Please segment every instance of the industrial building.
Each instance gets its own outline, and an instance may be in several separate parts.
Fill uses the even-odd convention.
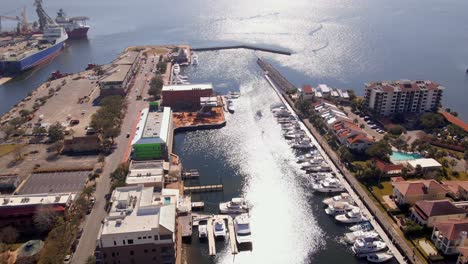
[[[167,85],[163,86],[162,93],[162,106],[168,106],[175,109],[193,109],[198,110],[200,107],[200,99],[203,97],[211,97],[213,94],[213,87],[211,83],[206,83],[202,84],[193,84],[171,85]]]
[[[136,60],[138,56],[138,52],[133,51],[129,51],[118,58],[113,62],[110,68],[106,69],[106,73],[103,78],[100,79],[98,83],[100,88],[100,97],[103,97],[111,95],[125,95],[127,90],[128,85],[132,80],[138,64]]]
[[[103,223],[98,234],[98,247],[97,254],[102,263],[106,264],[119,263],[161,263],[166,264],[175,263],[176,245],[176,205],[178,202],[178,190],[163,189],[161,193],[153,191],[153,187],[145,187],[141,185],[116,188],[112,193],[110,211]]]
[[[141,111],[140,118],[132,143],[133,151],[133,160],[156,160],[160,159],[167,160],[172,150],[173,131],[172,112],[171,107],[164,107],[162,111],[150,111],[149,107]]]
[[[442,99],[442,93],[445,88],[435,82],[419,80],[415,81],[405,80],[396,81],[373,82],[365,84],[365,95],[364,97],[366,106],[381,116],[390,116],[396,113],[423,113],[437,110]]]
[[[164,186],[164,178],[165,174],[169,171],[170,164],[162,160],[149,160],[147,161],[131,161],[129,168],[129,172],[126,178],[126,182],[127,186],[137,185],[142,184],[146,187],[153,187],[157,190],[161,190]]]

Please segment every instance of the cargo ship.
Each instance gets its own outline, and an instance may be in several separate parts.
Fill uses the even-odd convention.
[[[44,33],[30,36],[13,36],[2,38],[0,38],[0,75],[15,75],[39,65],[57,56],[63,49],[68,36],[63,27],[53,25],[44,29]]]
[[[90,28],[90,26],[86,24],[86,21],[90,18],[83,16],[71,17],[67,17],[66,13],[62,10],[64,9],[59,9],[59,11],[55,20],[56,23],[61,26],[64,27],[68,35],[69,39],[76,39],[85,38],[87,37],[87,33]]]

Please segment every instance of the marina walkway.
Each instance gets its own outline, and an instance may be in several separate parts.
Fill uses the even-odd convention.
[[[215,238],[214,233],[213,224],[216,220],[221,219],[226,222],[227,220],[227,226],[226,224],[227,231],[227,235],[226,239],[229,239],[230,248],[233,255],[238,254],[238,249],[236,239],[234,226],[234,222],[232,217],[228,215],[216,215],[200,214],[192,213],[193,221],[193,226],[198,226],[199,220],[207,220],[208,238],[209,255],[212,256],[216,255]]]
[[[319,133],[307,120],[300,120],[295,111],[290,105],[294,105],[292,101],[288,101],[288,97],[283,95],[282,91],[275,85],[268,75],[264,75],[266,79],[278,95],[288,109],[299,122],[301,127],[310,138],[319,151],[343,184],[346,189],[366,216],[369,218],[371,223],[392,252],[399,263],[407,263],[404,256],[401,253],[396,247],[394,243],[397,243],[401,249],[402,248],[406,255],[411,257],[411,263],[422,263],[401,237],[397,234],[394,226],[388,221],[387,216],[382,213],[368,196],[354,176],[340,164],[337,154],[328,146]],[[387,234],[381,226],[385,226],[388,232],[393,235],[391,240]]]

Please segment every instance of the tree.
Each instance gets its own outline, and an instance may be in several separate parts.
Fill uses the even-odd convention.
[[[388,160],[388,157],[392,152],[390,144],[385,140],[381,140],[381,141],[375,143],[366,150],[366,154],[371,157],[375,157],[380,159],[383,160]]]
[[[307,117],[309,115],[309,111],[311,106],[310,103],[305,100],[304,100],[303,96],[300,96],[298,100],[295,102],[295,106],[303,116]]]
[[[88,186],[84,188],[82,192],[83,196],[84,195],[89,199],[92,195],[94,191],[94,186]]]
[[[94,256],[89,256],[86,261],[86,264],[95,264],[96,262],[96,257]]]
[[[34,127],[33,130],[33,134],[37,135],[46,134],[47,132],[47,131],[44,127],[40,126],[38,127]]]
[[[31,111],[25,109],[21,109],[19,112],[20,115],[24,118],[25,118],[31,114]]]
[[[362,130],[363,128],[364,130],[365,126],[364,124],[360,124],[359,126]]]
[[[57,213],[52,206],[45,205],[40,207],[39,207],[34,216],[33,220],[36,228],[41,232],[45,232],[50,230],[55,224],[59,215]]]
[[[394,125],[396,126],[391,126],[388,130],[388,132],[394,135],[400,135],[404,132],[404,128],[400,125]]]
[[[167,63],[164,61],[160,60],[157,64],[157,67],[160,73],[165,73],[167,68]]]
[[[53,142],[64,139],[64,129],[62,125],[60,123],[56,122],[56,123],[50,126],[48,130],[48,135],[49,139]]]
[[[354,118],[353,121],[354,124],[358,124],[358,122],[359,122],[357,118]]]
[[[5,243],[8,244],[12,244],[16,242],[19,236],[17,229],[11,226],[7,226],[0,230],[0,241]]]
[[[423,172],[422,167],[420,164],[417,164],[415,168],[415,173],[417,176],[421,176]]]
[[[121,131],[120,127],[113,127],[108,129],[104,131],[103,130],[103,134],[105,138],[111,138],[111,142],[113,145],[114,141],[114,138],[120,135]]]
[[[436,113],[424,113],[419,120],[420,125],[425,129],[429,131],[431,131],[436,128],[439,128],[445,125],[445,121],[444,117],[440,114]]]
[[[352,162],[354,157],[353,156],[353,155],[347,147],[343,145],[338,150],[340,156],[342,160],[349,162]]]
[[[160,75],[156,75],[151,79],[150,83],[150,87],[148,91],[148,94],[152,96],[154,97],[152,98],[158,99],[160,98],[160,94],[162,90],[162,88],[164,84],[162,77]]]

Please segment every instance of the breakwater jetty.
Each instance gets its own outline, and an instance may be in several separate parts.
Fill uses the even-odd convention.
[[[390,222],[385,213],[381,211],[371,199],[355,177],[342,165],[338,156],[330,147],[322,136],[313,126],[308,120],[301,119],[297,114],[297,109],[294,108],[294,103],[286,93],[291,87],[289,82],[270,64],[259,58],[257,62],[265,72],[265,77],[270,84],[288,109],[295,117],[299,119],[304,127],[306,132],[322,155],[336,173],[342,183],[361,209],[365,209],[367,215],[372,215],[371,222],[382,238],[387,244],[394,254],[399,263],[411,263],[418,264],[423,263],[415,253],[413,249],[405,242],[403,237],[398,232],[398,227],[394,224]]]
[[[260,51],[290,56],[292,53],[288,51],[276,49],[269,48],[265,48],[248,45],[234,45],[230,46],[217,46],[201,48],[192,48],[192,51],[202,52],[203,51],[215,51],[219,50],[236,49],[247,49],[251,50]]]

